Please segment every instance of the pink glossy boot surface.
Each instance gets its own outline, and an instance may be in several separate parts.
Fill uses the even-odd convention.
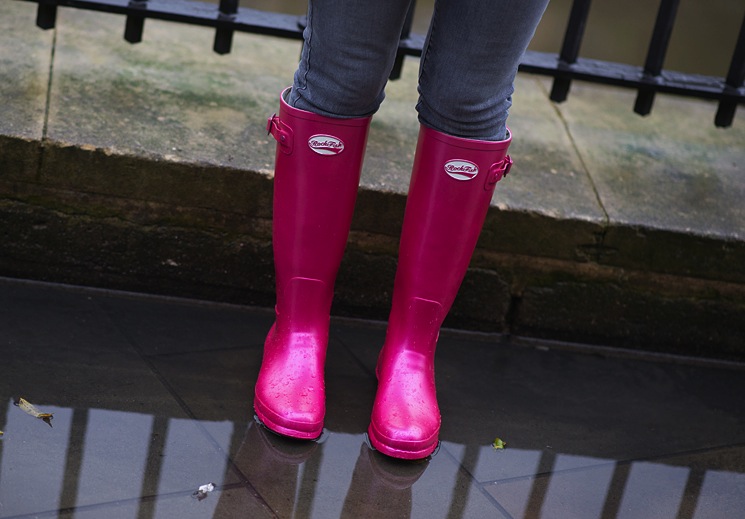
[[[419,138],[402,230],[392,306],[386,338],[378,363],[378,388],[368,433],[373,447],[390,456],[407,459],[423,458],[432,453],[438,445],[440,418],[435,389],[434,360],[437,339],[441,325],[451,307],[467,269],[487,213],[496,183],[509,171],[512,161],[506,154],[511,138],[498,142],[480,141],[449,136],[422,126]]]
[[[370,118],[333,119],[290,107],[285,101],[286,90],[281,97],[280,112],[268,120],[268,131],[277,139],[273,209],[273,242],[277,297],[276,320],[265,342],[262,364],[255,387],[254,408],[259,419],[272,431],[296,438],[309,439],[321,436],[325,411],[324,370],[333,288],[348,236],[359,181]]]
[[[278,295],[275,321],[264,344],[264,356],[255,388],[254,408],[259,419],[270,429],[280,434],[303,439],[313,439],[321,436],[325,411],[324,368],[328,335],[328,322],[327,305],[320,302],[328,297],[328,290],[322,281],[306,278],[294,278],[287,283],[283,293]],[[306,302],[319,301],[319,304],[306,307]]]
[[[434,369],[434,355],[439,325],[443,318],[441,305],[437,302],[411,297],[396,315],[391,315],[386,340],[386,346],[381,353],[377,367],[378,387],[368,434],[372,446],[388,456],[406,459],[423,459],[437,448],[440,417],[436,396]]]

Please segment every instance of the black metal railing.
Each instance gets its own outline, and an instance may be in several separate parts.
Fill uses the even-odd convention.
[[[579,53],[592,0],[574,0],[562,47],[559,54],[527,51],[520,65],[520,71],[554,77],[550,98],[557,103],[566,100],[573,79],[612,85],[638,90],[634,111],[642,116],[650,113],[657,93],[675,94],[718,101],[718,108],[714,122],[717,127],[731,127],[738,105],[745,102],[745,16],[742,23],[726,76],[722,77],[676,72],[662,69],[680,0],[661,0],[644,67],[600,60],[580,58]],[[136,43],[142,40],[145,19],[149,18],[211,27],[215,27],[214,51],[222,55],[231,51],[233,34],[237,31],[301,40],[305,21],[304,17],[241,7],[238,0],[220,0],[219,5],[183,0],[20,0],[38,3],[36,24],[44,30],[55,27],[57,9],[61,6],[118,14],[126,16],[124,35],[126,41]],[[397,79],[400,75],[405,56],[421,56],[425,37],[411,32],[414,4],[413,0],[401,38],[395,66],[390,79]]]

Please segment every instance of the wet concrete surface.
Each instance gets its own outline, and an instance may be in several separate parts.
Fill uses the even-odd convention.
[[[745,509],[745,364],[635,353],[580,344],[556,343],[506,335],[443,331],[438,347],[437,380],[443,423],[439,453],[422,463],[405,463],[388,459],[368,447],[364,438],[375,390],[374,363],[385,332],[384,323],[333,318],[326,375],[328,402],[326,433],[320,442],[294,442],[271,434],[254,421],[251,408],[253,384],[259,368],[264,336],[273,318],[267,309],[97,290],[0,278],[0,431],[0,517],[130,518],[295,518],[609,518],[735,518]],[[54,414],[50,425],[13,405],[22,396],[42,412]],[[491,444],[497,436],[508,443],[505,450],[495,450]],[[215,490],[194,496],[200,486],[213,482]]]

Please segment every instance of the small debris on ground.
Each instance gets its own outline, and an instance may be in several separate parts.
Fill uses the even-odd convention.
[[[14,402],[14,405],[18,407],[25,412],[30,415],[40,419],[52,427],[51,421],[53,417],[53,413],[47,413],[41,412],[32,404],[23,398],[19,398],[18,402]]]
[[[506,449],[507,443],[497,437],[492,443],[493,448],[496,450]]]
[[[197,491],[195,491],[191,496],[200,501],[207,497],[208,493],[212,492],[215,488],[214,483],[209,483],[199,487]]]

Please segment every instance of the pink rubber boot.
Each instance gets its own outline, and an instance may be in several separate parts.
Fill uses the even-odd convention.
[[[377,364],[378,388],[368,433],[372,446],[388,456],[406,459],[419,459],[430,455],[437,447],[441,419],[436,398],[434,371],[435,348],[441,324],[451,307],[467,269],[489,207],[496,183],[508,172],[512,162],[507,152],[512,136],[501,142],[480,141],[450,136],[421,126],[403,224],[392,306],[385,343]]]
[[[263,361],[255,387],[254,409],[259,419],[270,429],[280,434],[300,439],[312,439],[321,436],[325,411],[324,366],[328,339],[329,318],[335,280],[348,237],[361,171],[370,118],[340,119],[329,118],[291,107],[285,101],[288,89],[281,95],[279,115],[269,118],[267,129],[277,141],[273,206],[273,243],[277,293],[276,320],[265,341]]]

